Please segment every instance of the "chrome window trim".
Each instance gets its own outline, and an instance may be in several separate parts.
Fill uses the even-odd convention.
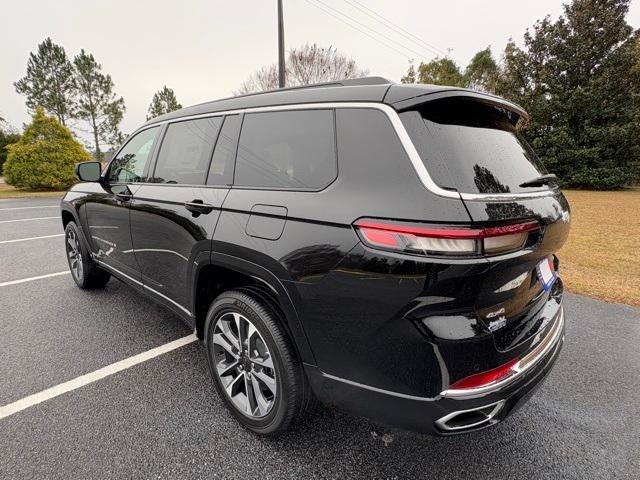
[[[94,256],[94,260],[100,265],[105,268],[115,273],[116,275],[120,275],[128,279],[147,290],[167,300],[180,309],[188,315],[191,316],[191,312],[187,309],[175,301],[165,295],[150,287],[138,280],[111,266],[101,261]]]
[[[457,191],[445,189],[437,185],[430,175],[402,122],[396,110],[389,105],[376,102],[320,102],[318,103],[307,103],[246,108],[198,114],[163,120],[142,127],[131,134],[135,135],[139,131],[154,126],[174,123],[187,120],[236,114],[296,110],[319,109],[356,108],[366,108],[379,110],[386,114],[401,142],[418,176],[425,187],[433,193],[441,197],[471,201],[493,201],[506,202],[524,199],[547,197],[556,195],[559,191],[558,189],[521,193],[495,193],[491,194],[473,193],[461,193]]]
[[[552,189],[533,192],[528,192],[509,194],[510,193],[498,194],[484,194],[462,193],[460,195],[463,200],[472,201],[499,201],[503,202],[516,201],[520,199],[540,198],[553,196],[559,193],[560,189],[556,187],[550,188]]]

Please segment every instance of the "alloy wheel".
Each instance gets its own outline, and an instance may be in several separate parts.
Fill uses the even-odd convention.
[[[73,230],[69,230],[66,237],[67,245],[67,251],[70,268],[75,278],[80,281],[82,278],[83,273],[82,256],[80,247],[77,235]]]
[[[263,337],[252,322],[245,316],[236,312],[227,312],[220,315],[215,324],[212,341],[215,367],[215,372],[224,388],[227,396],[239,411],[251,418],[261,418],[267,415],[272,409],[276,399],[277,391],[276,372],[272,356]]]

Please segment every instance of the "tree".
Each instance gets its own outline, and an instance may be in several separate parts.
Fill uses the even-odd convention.
[[[103,74],[101,65],[97,63],[92,54],[88,54],[82,49],[79,55],[74,58],[74,63],[78,94],[76,116],[80,119],[88,122],[90,127],[94,142],[96,158],[102,160],[101,144],[115,145],[121,137],[119,126],[125,111],[124,99],[117,96],[113,90],[114,83],[110,75]]]
[[[29,125],[27,125],[22,136],[18,142],[8,146],[8,155],[4,168],[7,183],[20,188],[43,188],[66,189],[74,183],[74,169],[75,163],[89,160],[90,156],[84,149],[73,137],[69,129],[64,126],[55,118],[47,116],[42,107],[38,107]]]
[[[451,59],[447,57],[441,58],[437,57],[429,62],[421,62],[417,69],[411,64],[406,75],[401,78],[401,83],[421,83],[448,86],[454,86],[489,92],[493,92],[496,86],[500,72],[498,65],[493,57],[490,46],[475,54],[463,73],[457,64]]]
[[[498,92],[520,103],[530,112],[533,120],[523,133],[537,151],[548,168],[556,173],[565,185],[577,187],[607,189],[620,187],[637,178],[637,167],[640,157],[640,122],[638,111],[639,82],[633,68],[637,63],[637,40],[625,19],[629,4],[629,0],[574,0],[571,4],[565,5],[563,15],[554,23],[548,18],[536,23],[532,31],[525,33],[525,48],[521,51],[508,44]]]
[[[493,57],[490,46],[476,53],[466,68],[463,77],[463,84],[468,88],[475,90],[493,93],[495,90],[499,75],[499,69],[497,64]]]
[[[9,145],[16,142],[20,139],[20,134],[11,127],[7,125],[4,119],[0,118],[0,174],[2,174],[3,169],[3,165],[6,160],[8,152],[6,148]]]
[[[416,83],[416,71],[414,66],[412,62],[408,70],[406,75],[401,78],[401,83],[406,84],[411,84]]]
[[[73,66],[67,57],[64,48],[54,43],[48,38],[38,45],[37,53],[30,53],[26,76],[14,83],[17,92],[26,96],[27,107],[33,110],[40,106],[50,113],[56,116],[60,123],[66,125],[67,120],[74,116],[76,89]]]
[[[447,57],[443,58],[436,58],[428,63],[421,62],[416,71],[413,65],[411,65],[406,76],[401,79],[402,83],[420,83],[451,86],[464,86],[464,77],[456,63],[451,59]]]
[[[334,47],[321,47],[316,44],[306,44],[301,47],[292,49],[288,53],[286,61],[286,86],[294,86],[336,81],[365,76],[369,73],[359,68],[354,60],[342,54]],[[263,67],[251,75],[234,94],[245,94],[274,89],[278,89],[278,65],[274,63]]]
[[[156,117],[182,108],[182,105],[178,102],[173,90],[165,85],[162,89],[155,93],[148,110],[147,119],[148,120]]]

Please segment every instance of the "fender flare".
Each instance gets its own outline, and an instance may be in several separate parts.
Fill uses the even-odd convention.
[[[85,248],[90,252],[92,252],[91,245],[88,239],[87,234],[85,230],[85,225],[80,221],[79,212],[75,209],[73,204],[67,201],[63,200],[61,202],[60,214],[60,218],[63,224],[64,229],[64,222],[63,215],[65,212],[71,215],[78,228],[79,231],[82,238],[81,239],[84,243]]]
[[[226,268],[251,277],[267,287],[272,293],[285,317],[286,327],[289,331],[302,362],[314,365],[316,364],[308,339],[289,292],[281,281],[269,270],[255,263],[227,254],[216,252],[211,252],[210,259],[199,262],[197,268],[192,271],[193,278],[191,283],[194,287],[202,269],[206,266],[211,265]],[[196,298],[196,289],[192,288],[191,297],[195,312]]]

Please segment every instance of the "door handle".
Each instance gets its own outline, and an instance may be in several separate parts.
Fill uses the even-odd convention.
[[[184,206],[187,210],[191,212],[196,216],[200,214],[207,214],[214,210],[214,205],[204,203],[201,199],[195,199],[190,202],[185,202]]]

